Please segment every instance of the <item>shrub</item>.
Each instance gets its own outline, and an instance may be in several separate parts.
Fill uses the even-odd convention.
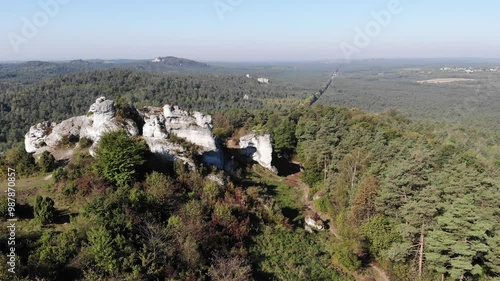
[[[67,179],[67,172],[62,167],[58,167],[52,174],[55,182],[57,183],[62,181],[63,180]]]
[[[47,151],[44,151],[41,155],[39,161],[38,160],[38,165],[41,171],[46,173],[49,172],[53,171],[54,168],[56,163],[54,156]]]
[[[71,196],[75,194],[76,194],[77,190],[78,190],[77,186],[74,181],[71,181],[62,191],[65,196]]]
[[[37,171],[37,167],[35,163],[35,160],[31,154],[27,153],[24,146],[20,145],[9,150],[5,154],[5,158],[4,163],[6,167],[12,168],[16,170],[16,174],[23,177],[32,175]]]
[[[54,202],[51,198],[47,197],[43,198],[42,196],[37,196],[35,200],[34,208],[34,212],[35,218],[36,219],[43,225],[53,222],[53,220],[55,216],[56,210],[54,207]]]
[[[80,147],[83,148],[90,148],[88,147],[92,146],[93,142],[91,139],[85,137],[81,137],[83,138],[80,138],[79,142],[78,142]]]

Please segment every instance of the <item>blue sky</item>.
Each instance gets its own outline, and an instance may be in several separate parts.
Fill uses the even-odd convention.
[[[293,60],[341,59],[346,57],[345,47],[354,52],[351,58],[480,57],[500,57],[500,1],[399,0],[401,12],[394,14],[389,12],[388,5],[392,0],[354,0],[350,1],[318,0],[151,0],[147,1],[117,0],[99,1],[95,0],[6,0],[0,2],[0,60],[44,60],[89,59],[96,58],[109,59],[126,58],[137,59],[171,55],[207,61]],[[372,22],[379,24],[380,29],[371,36],[368,44],[356,45],[357,28],[362,31]],[[387,26],[381,26],[371,12],[388,11],[392,18]],[[59,1],[57,10],[49,15],[40,3],[55,3]],[[27,25],[36,23],[35,32],[25,33]]]

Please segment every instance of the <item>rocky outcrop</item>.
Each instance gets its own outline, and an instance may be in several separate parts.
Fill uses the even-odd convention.
[[[192,168],[195,168],[195,164],[192,159],[185,156],[185,149],[181,146],[172,142],[168,141],[168,139],[162,138],[146,137],[142,136],[148,146],[151,152],[155,155],[168,162],[172,162],[181,161],[185,164]]]
[[[91,105],[87,115],[83,116],[72,117],[57,124],[56,123],[44,122],[31,127],[29,131],[25,136],[25,147],[27,152],[31,153],[35,153],[41,150],[45,150],[52,151],[56,149],[65,136],[71,139],[76,139],[84,137],[91,139],[94,143],[90,150],[91,155],[92,155],[100,138],[106,133],[123,129],[130,135],[138,135],[139,131],[134,121],[126,119],[124,120],[115,118],[115,112],[113,100],[107,100],[103,97],[99,97],[93,105]]]
[[[305,219],[305,230],[308,232],[313,232],[313,230],[324,230],[325,228],[323,221],[322,221],[319,219],[315,220],[314,218],[310,216],[306,216]]]
[[[273,150],[272,145],[271,138],[269,134],[261,135],[251,134],[240,137],[239,142],[240,150],[248,157],[262,166],[276,173],[277,173],[277,170],[272,164],[273,157],[272,159]]]
[[[171,144],[168,140],[168,136],[173,135],[197,146],[198,152],[202,157],[204,162],[222,169],[224,165],[222,150],[212,132],[213,125],[211,116],[196,112],[191,113],[181,109],[177,106],[166,105],[162,108],[149,107],[140,113],[144,119],[143,135],[148,143],[154,144],[152,150],[164,151],[160,154],[165,155],[166,159],[171,160],[171,154],[164,152],[172,150]],[[179,144],[176,147],[177,152],[185,152],[179,149]],[[162,143],[166,146],[160,149],[158,145]],[[174,153],[176,156],[180,153]]]
[[[90,154],[93,155],[99,141],[105,133],[120,130],[125,130],[132,136],[141,134],[138,126],[142,126],[142,137],[148,145],[151,151],[167,161],[181,160],[193,167],[194,162],[185,155],[186,149],[169,136],[174,136],[194,145],[205,163],[222,169],[224,167],[222,151],[212,131],[213,126],[211,116],[196,112],[191,113],[183,110],[176,106],[165,105],[164,107],[147,107],[137,114],[140,120],[134,120],[122,118],[117,118],[113,101],[100,96],[91,106],[86,116],[79,116],[65,120],[58,124],[47,122],[43,122],[31,127],[29,131],[25,136],[25,147],[27,152],[36,153],[45,150],[53,151],[57,149],[62,140],[65,136],[74,139],[85,137],[95,142],[90,149]]]
[[[25,148],[28,153],[32,153],[35,152],[42,147],[45,146],[45,138],[52,130],[51,122],[46,121],[35,125],[30,128],[28,132],[25,136]]]
[[[210,151],[214,151],[218,149],[212,130],[212,119],[210,115],[205,115],[199,112],[194,112],[191,114],[188,112],[180,109],[176,106],[165,105],[163,108],[164,125],[165,129],[169,134],[171,133],[192,143],[201,147],[205,152]]]

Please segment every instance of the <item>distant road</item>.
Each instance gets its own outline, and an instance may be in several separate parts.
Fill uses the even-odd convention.
[[[315,103],[316,103],[319,98],[325,93],[333,82],[334,79],[339,76],[339,74],[340,66],[335,73],[331,76],[326,85],[326,86],[313,95],[313,96],[309,104],[311,106]]]

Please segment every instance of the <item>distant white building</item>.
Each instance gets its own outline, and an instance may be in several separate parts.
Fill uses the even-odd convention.
[[[251,78],[251,75],[250,74],[246,74],[246,78]]]
[[[267,78],[258,78],[257,80],[259,83],[268,84],[270,83],[270,80]]]
[[[162,62],[163,61],[161,57],[157,57],[153,59],[152,62]]]

